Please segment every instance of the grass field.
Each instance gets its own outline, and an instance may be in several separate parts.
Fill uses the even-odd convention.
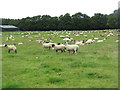
[[[96,42],[93,43],[89,45],[79,46],[79,50],[78,54],[72,54],[71,52],[70,56],[67,51],[63,53],[59,52],[56,53],[55,51],[51,49],[51,50],[42,47],[42,45],[35,41],[44,37],[45,38],[52,38],[52,42],[62,42],[63,44],[62,38],[58,37],[63,33],[62,35],[67,35],[65,31],[57,31],[55,34],[55,31],[42,32],[38,31],[26,32],[3,32],[2,35],[2,42],[8,44],[16,44],[16,45],[18,52],[16,55],[12,50],[10,54],[9,54],[7,49],[3,47],[2,50],[2,69],[3,83],[2,87],[5,88],[117,88],[118,86],[118,42],[114,42],[119,38],[115,35],[118,33],[114,30],[110,30],[113,32],[114,36],[110,36],[106,41],[100,43]],[[85,40],[88,38],[92,38],[92,34],[101,39],[105,38],[99,35],[104,33],[102,31],[90,32],[85,32],[83,33],[89,36],[86,38],[81,35],[80,36],[76,36],[72,33],[79,33],[83,31],[66,31],[72,34],[69,35],[76,40]],[[13,35],[15,40],[10,40],[6,41],[7,36],[10,36],[8,35]],[[17,45],[18,42],[22,42],[25,44],[21,45]],[[29,38],[25,37],[21,37],[21,36],[25,36],[26,35],[30,36]],[[29,41],[29,40],[33,40],[34,41]]]

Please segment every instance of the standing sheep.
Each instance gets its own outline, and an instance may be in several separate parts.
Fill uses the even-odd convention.
[[[66,46],[62,44],[58,43],[58,45],[52,44],[52,46],[54,49],[54,51],[55,49],[57,53],[58,50],[61,50],[61,52],[65,52]]]
[[[43,43],[43,48],[50,48],[48,49],[52,48],[52,45],[57,43],[51,43],[47,42],[49,43]]]
[[[8,52],[9,54],[12,49],[15,53],[17,53],[17,49],[15,45],[8,45],[6,43],[4,47],[8,48]]]
[[[70,55],[70,51],[73,51],[73,53],[77,53],[78,51],[79,46],[77,45],[69,45],[66,43],[65,42],[66,49]]]

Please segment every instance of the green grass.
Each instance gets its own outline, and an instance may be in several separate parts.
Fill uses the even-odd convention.
[[[94,42],[94,43],[90,45],[81,46],[80,45],[78,54],[72,54],[72,52],[69,56],[68,52],[60,53],[62,52],[57,52],[57,54],[54,50],[44,49],[41,44],[37,43],[35,40],[45,38],[52,38],[52,42],[60,42],[65,43],[63,42],[61,37],[60,39],[59,37],[63,31],[62,32],[58,31],[57,30],[58,35],[50,35],[56,31],[41,32],[39,31],[27,32],[3,32],[2,42],[4,43],[11,44],[16,44],[16,45],[18,52],[17,54],[11,51],[11,54],[7,53],[7,49],[3,47],[2,50],[2,56],[3,82],[2,87],[5,88],[117,88],[118,86],[118,44],[114,41],[118,39],[116,35],[117,31],[112,30],[115,36],[112,36],[108,38],[105,42],[101,43]],[[67,31],[71,33],[70,36],[71,37],[77,40],[88,39],[81,35],[79,36],[75,36],[74,33],[79,33],[82,31]],[[103,37],[99,37],[101,36],[99,35],[104,33],[101,31],[97,32],[88,33],[90,32],[83,32],[89,37],[87,38],[92,38],[92,34],[101,39],[105,38]],[[15,40],[12,40],[6,41],[6,37],[10,35],[9,34],[13,35],[15,38]],[[28,36],[30,36],[34,38],[21,37],[19,33],[23,33],[23,35],[28,35],[28,32],[32,34]],[[17,45],[18,42],[22,42],[25,44],[23,45]],[[67,35],[65,31],[63,35]],[[29,40],[33,40],[34,41],[29,42]],[[34,37],[37,35],[39,37]]]

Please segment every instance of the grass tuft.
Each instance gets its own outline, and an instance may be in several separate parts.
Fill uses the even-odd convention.
[[[64,79],[56,77],[52,77],[50,78],[49,78],[48,82],[52,84],[54,84],[59,83],[64,81]]]

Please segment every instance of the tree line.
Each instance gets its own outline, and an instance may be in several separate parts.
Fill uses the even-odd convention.
[[[120,29],[120,8],[117,10],[116,10],[112,13],[108,15],[107,14],[95,13],[94,16],[91,17],[86,14],[81,13],[81,12],[76,13],[73,15],[69,15],[71,14],[67,13],[64,15],[62,15],[58,17],[52,17],[49,15],[42,15],[42,16],[40,15],[32,17],[28,17],[20,19],[6,19],[2,18],[2,24],[5,25],[14,25],[18,27],[19,27],[20,30],[25,31],[33,31],[38,30],[42,31],[47,30],[94,30],[99,29],[97,30],[106,29]]]

